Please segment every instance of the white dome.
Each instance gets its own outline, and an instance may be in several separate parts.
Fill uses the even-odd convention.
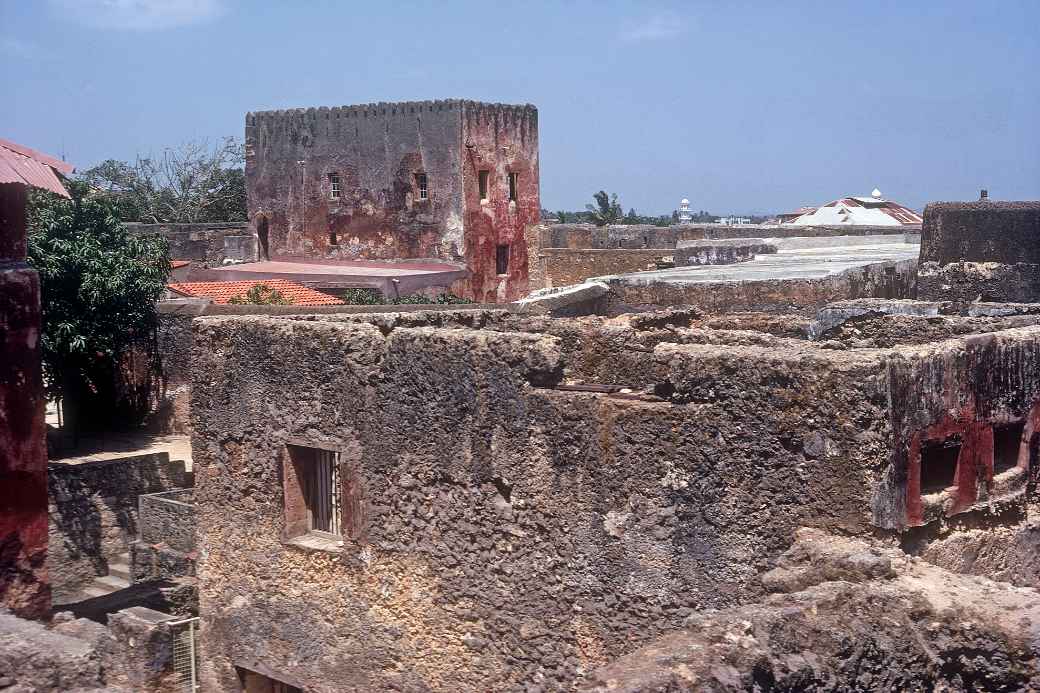
[[[878,189],[876,188],[872,191],[871,196],[876,199],[880,199],[882,196],[882,192]]]
[[[685,198],[684,197],[681,201],[681,204],[687,205],[689,204],[689,200]]]

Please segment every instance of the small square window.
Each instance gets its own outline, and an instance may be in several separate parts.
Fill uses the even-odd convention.
[[[994,453],[993,474],[999,474],[1018,466],[1018,458],[1025,427],[1025,421],[993,427],[993,449]]]
[[[424,200],[428,199],[428,181],[426,173],[419,173],[415,175],[416,181],[416,186],[419,200]]]
[[[496,249],[496,273],[499,275],[504,275],[508,274],[509,261],[510,253],[510,249],[508,245],[498,245]]]
[[[340,526],[341,516],[340,504],[341,494],[339,464],[339,453],[333,451],[294,445],[289,445],[283,480],[285,501],[286,531],[287,538],[297,537],[315,531],[337,536],[341,534]]]
[[[329,173],[328,177],[330,189],[330,199],[339,199],[341,196],[341,187],[340,178],[338,173]]]
[[[478,180],[479,196],[481,201],[489,200],[489,170],[482,170],[478,172]]]
[[[920,468],[920,494],[925,495],[939,493],[952,486],[956,485],[956,476],[957,464],[961,446],[961,440],[958,435],[943,441],[928,441],[921,447]]]
[[[509,200],[514,202],[518,200],[518,173],[509,173],[508,179],[509,185]]]

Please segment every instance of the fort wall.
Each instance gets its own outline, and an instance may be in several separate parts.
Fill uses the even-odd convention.
[[[193,443],[200,531],[200,604],[205,623],[203,683],[218,689],[234,678],[236,666],[284,674],[305,687],[335,680],[337,687],[461,690],[539,685],[562,689],[584,672],[682,623],[694,608],[735,606],[762,594],[756,575],[782,553],[799,525],[860,537],[936,521],[916,505],[937,508],[940,517],[970,511],[993,463],[982,446],[965,458],[963,478],[931,500],[914,487],[913,441],[937,437],[953,400],[976,402],[957,425],[961,431],[1031,417],[1040,393],[1040,327],[1011,330],[992,340],[969,337],[932,345],[847,351],[790,339],[740,332],[706,334],[645,319],[636,331],[661,331],[650,342],[613,323],[588,328],[589,335],[506,314],[480,329],[423,326],[418,316],[359,315],[215,318],[196,320]],[[289,445],[338,451],[344,498],[351,498],[341,543],[298,541],[289,531]],[[1024,507],[1024,476],[994,478],[986,499]],[[610,348],[628,354],[616,380],[632,377],[633,393],[588,382],[611,363]],[[983,384],[969,381],[984,361],[992,374]]]

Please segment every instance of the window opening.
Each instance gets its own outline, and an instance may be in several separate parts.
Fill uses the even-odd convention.
[[[481,170],[478,174],[478,183],[480,199],[483,201],[488,199],[489,187],[489,171],[485,170]]]
[[[330,199],[339,199],[341,195],[340,178],[338,173],[331,173],[328,175],[330,187]]]
[[[994,454],[993,473],[998,474],[1009,470],[1017,466],[1019,452],[1024,431],[1025,421],[993,427],[993,448]]]
[[[920,463],[920,491],[922,495],[938,493],[955,484],[956,477],[957,461],[961,447],[961,441],[959,437],[954,437],[943,441],[929,441],[922,445]]]
[[[508,182],[509,180],[509,200],[515,202],[518,198],[518,173],[509,173]]]
[[[498,245],[496,249],[496,273],[499,275],[504,275],[508,273],[510,249],[508,245]]]
[[[428,181],[426,173],[418,173],[416,176],[416,184],[418,192],[418,199],[423,200],[428,199]]]
[[[293,537],[312,531],[323,532],[334,535],[340,535],[341,498],[339,463],[339,452],[293,445],[288,448],[295,480],[286,477],[286,516],[288,533]]]

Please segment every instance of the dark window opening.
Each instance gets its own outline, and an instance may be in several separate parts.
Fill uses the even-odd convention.
[[[481,200],[487,200],[489,192],[489,171],[485,170],[481,170],[478,174],[478,180],[479,196]]]
[[[329,231],[329,244],[334,246],[338,244],[338,240],[336,231]]]
[[[428,199],[428,181],[426,173],[418,173],[416,176],[416,185],[418,193],[418,199],[423,200]]]
[[[957,465],[957,461],[961,447],[961,441],[959,437],[955,437],[942,441],[931,441],[924,443],[921,450],[920,467],[920,491],[922,495],[938,493],[955,484]]]
[[[339,199],[341,195],[340,178],[338,173],[329,173],[328,177],[330,188],[330,199]]]
[[[510,173],[508,178],[509,184],[509,200],[515,202],[518,198],[518,173]]]
[[[287,533],[291,536],[298,536],[312,530],[340,536],[340,503],[339,454],[328,450],[290,445],[291,475],[287,474],[285,481],[286,515]]]
[[[239,667],[238,671],[239,678],[243,693],[303,693],[302,689],[252,671]]]
[[[496,249],[496,273],[499,275],[504,275],[508,273],[510,250],[509,245],[498,245]]]
[[[1025,425],[1025,421],[994,427],[993,431],[993,450],[994,454],[993,467],[993,473],[998,474],[1009,470],[1017,466],[1019,453]]]

